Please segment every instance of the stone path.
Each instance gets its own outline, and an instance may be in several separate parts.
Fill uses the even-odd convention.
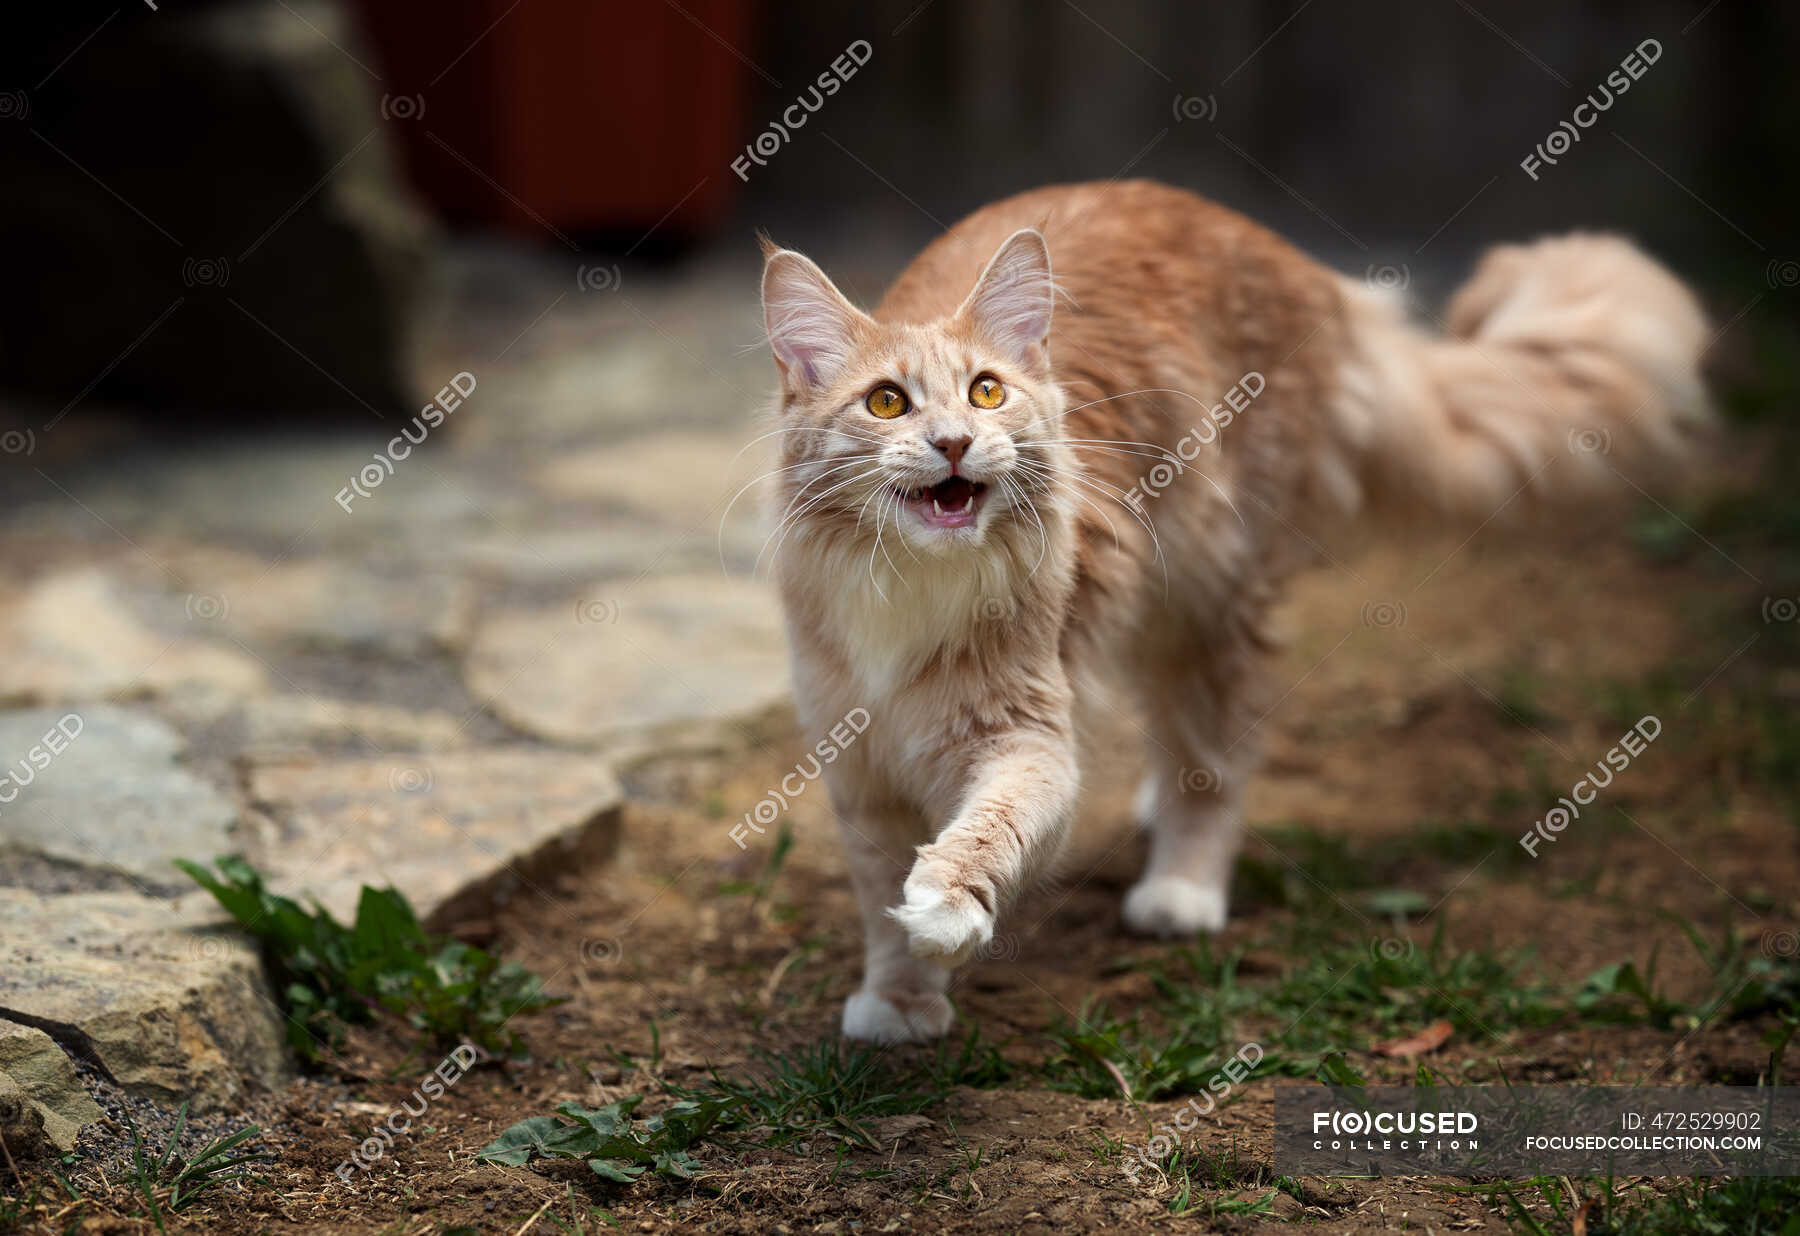
[[[241,853],[269,873],[276,888],[350,914],[361,883],[394,883],[440,926],[470,920],[574,867],[602,865],[619,839],[622,770],[646,755],[746,741],[734,720],[781,706],[787,683],[780,620],[766,584],[751,572],[763,540],[754,493],[719,520],[730,496],[767,466],[754,438],[770,372],[759,352],[753,252],[740,266],[663,281],[631,273],[607,292],[577,292],[574,263],[459,255],[417,369],[423,391],[470,373],[475,388],[424,444],[350,488],[401,427],[393,417],[166,441],[149,415],[136,422],[85,406],[0,463],[0,564],[12,568],[0,612],[0,1122],[10,1143],[64,1147],[97,1115],[71,1060],[141,1097],[218,1111],[287,1075],[280,1017],[253,947],[169,861]]]

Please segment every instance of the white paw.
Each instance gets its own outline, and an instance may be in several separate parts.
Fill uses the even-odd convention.
[[[1123,916],[1128,929],[1139,934],[1168,937],[1190,936],[1203,932],[1219,932],[1226,926],[1228,906],[1226,890],[1173,876],[1146,876],[1129,891],[1123,904]]]
[[[896,1003],[875,992],[862,990],[852,995],[845,1004],[842,1025],[843,1034],[848,1038],[885,1045],[926,1042],[942,1038],[954,1023],[955,1015],[949,1000],[943,995],[899,995]]]
[[[931,874],[916,865],[903,887],[903,904],[887,912],[906,931],[911,955],[951,968],[961,964],[992,941],[994,918],[967,890],[943,888]]]

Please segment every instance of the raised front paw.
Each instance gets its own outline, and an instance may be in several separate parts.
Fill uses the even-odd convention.
[[[993,912],[974,891],[946,880],[923,856],[915,865],[903,887],[903,904],[889,909],[888,914],[905,929],[911,955],[950,968],[960,965],[991,942],[995,924]]]

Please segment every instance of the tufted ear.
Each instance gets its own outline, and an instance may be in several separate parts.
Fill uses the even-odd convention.
[[[1052,315],[1054,290],[1046,241],[1038,230],[1027,228],[1014,233],[1000,246],[958,312],[1013,361],[1034,372],[1046,372],[1048,367],[1047,339]]]
[[[843,297],[822,270],[811,260],[792,250],[777,249],[768,252],[761,286],[765,327],[774,355],[788,385],[795,390],[812,389],[830,382],[842,371],[859,336],[874,326],[870,319]]]

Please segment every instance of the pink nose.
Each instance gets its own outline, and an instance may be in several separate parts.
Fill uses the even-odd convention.
[[[944,437],[936,439],[933,445],[946,456],[953,470],[957,468],[967,449],[972,444],[972,436]]]

